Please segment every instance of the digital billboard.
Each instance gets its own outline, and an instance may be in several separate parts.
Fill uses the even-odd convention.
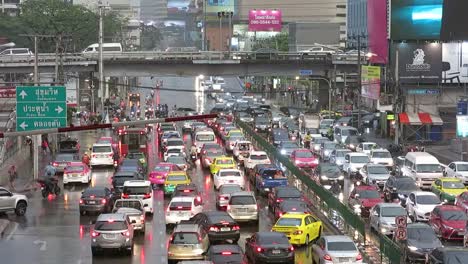
[[[370,58],[371,63],[381,63],[386,64],[388,61],[388,49],[389,51],[387,36],[387,0],[373,0],[367,2],[367,17],[368,21],[367,25],[368,29],[368,44],[369,52],[376,55]]]
[[[395,45],[394,49],[398,49],[399,65],[398,64],[400,82],[405,83],[437,83],[441,81],[442,69],[442,45],[438,43],[424,43],[420,44],[414,43],[402,43]]]
[[[167,11],[168,15],[175,14],[183,14],[191,12],[196,12],[197,10],[195,7],[193,0],[168,0],[167,3]]]
[[[439,39],[440,35],[443,12],[443,0],[391,0],[391,39],[396,40],[425,40],[423,39],[432,40]]]
[[[249,31],[270,31],[281,32],[282,28],[282,12],[279,10],[249,10]]]
[[[235,4],[235,0],[207,0],[207,4],[206,9],[207,14],[212,15],[216,14],[216,16],[218,12],[233,12],[234,14],[238,13],[236,11]]]

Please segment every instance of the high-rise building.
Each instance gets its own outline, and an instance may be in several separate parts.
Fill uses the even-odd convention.
[[[168,0],[140,0],[140,19],[145,23],[152,23],[150,22],[159,23],[164,21],[164,20],[167,16],[167,4]]]
[[[23,1],[21,0],[0,0],[0,9],[2,13],[12,16],[16,16],[19,12],[19,4]]]

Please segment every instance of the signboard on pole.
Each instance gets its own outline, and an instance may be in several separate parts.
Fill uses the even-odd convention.
[[[361,71],[361,96],[364,97],[372,99],[377,100],[380,98],[380,84],[381,70],[380,66],[369,66],[363,65]]]
[[[405,216],[398,216],[395,218],[395,222],[398,228],[399,227],[406,228],[407,224],[407,217]]]
[[[299,73],[301,76],[305,76],[312,75],[313,74],[313,70],[301,69],[299,72]]]
[[[395,230],[395,234],[394,234],[397,240],[406,240],[407,238],[407,232],[406,228],[399,227]]]
[[[16,121],[16,131],[29,131],[42,129],[66,127],[67,123],[67,99],[66,88],[63,86],[17,86],[16,91],[17,114]]]
[[[249,10],[249,31],[270,31],[281,32],[282,28],[282,12],[279,10]]]

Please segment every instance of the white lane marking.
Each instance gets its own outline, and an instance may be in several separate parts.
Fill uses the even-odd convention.
[[[40,250],[42,251],[46,251],[47,247],[47,242],[42,240],[35,240],[33,243],[36,245],[40,245]]]
[[[12,237],[15,233],[16,232],[19,225],[18,223],[14,222],[13,225],[12,231],[10,232],[6,238],[6,240],[11,240]]]

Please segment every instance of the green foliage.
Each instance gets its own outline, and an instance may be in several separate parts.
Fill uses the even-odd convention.
[[[141,50],[152,50],[159,47],[160,43],[163,38],[160,29],[157,28],[153,26],[143,26],[142,30],[141,39]]]
[[[15,17],[11,17],[4,15],[0,15],[0,31],[2,36],[7,37],[10,41],[15,42],[17,47],[26,47],[33,48],[33,38],[23,37],[19,34],[30,34],[53,35],[58,36],[55,38],[46,38],[40,39],[39,46],[40,52],[55,52],[56,48],[56,43],[60,35],[65,36],[60,44],[65,52],[78,52],[91,44],[98,42],[98,14],[91,10],[83,6],[69,4],[62,0],[26,0],[21,5],[21,13]],[[120,31],[125,22],[117,13],[110,11],[106,11],[104,22],[105,42],[111,42]]]
[[[257,50],[261,48],[275,49],[276,50],[285,52],[289,51],[289,35],[285,33],[281,33],[277,35],[269,38],[257,40],[255,44],[253,45],[252,50]]]

